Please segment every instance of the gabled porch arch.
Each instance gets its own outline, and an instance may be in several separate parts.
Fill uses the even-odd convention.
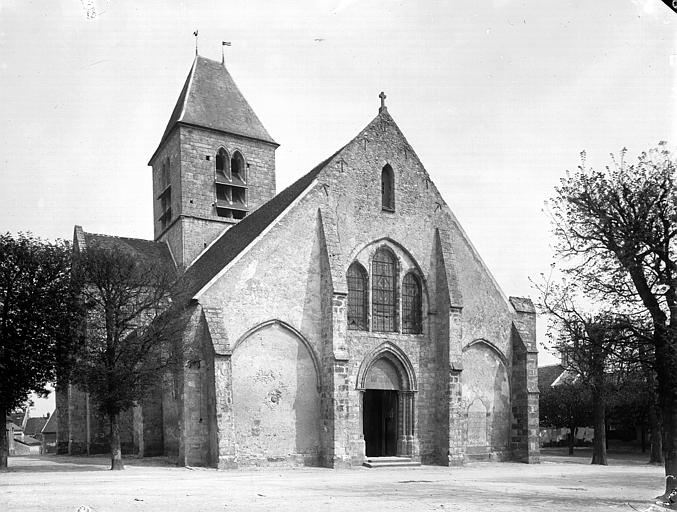
[[[363,360],[357,374],[356,388],[360,394],[360,439],[364,447],[364,454],[369,457],[388,456],[402,456],[417,458],[419,454],[416,428],[415,399],[417,388],[416,374],[410,360],[401,348],[390,342],[385,342],[374,349]]]

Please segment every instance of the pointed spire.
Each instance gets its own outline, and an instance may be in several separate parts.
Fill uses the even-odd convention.
[[[247,137],[274,144],[277,144],[268,133],[249,104],[240,91],[224,64],[197,55],[194,60],[193,65],[184,85],[161,140],[161,145],[177,123],[181,123]]]

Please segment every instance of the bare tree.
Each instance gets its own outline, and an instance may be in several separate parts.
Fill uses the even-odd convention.
[[[568,271],[574,280],[580,281],[590,295],[625,310],[643,312],[651,319],[651,342],[654,354],[658,393],[663,422],[666,487],[665,498],[675,488],[677,469],[677,197],[675,189],[675,160],[664,142],[656,148],[641,154],[635,164],[625,162],[626,151],[605,170],[597,171],[586,167],[585,154],[578,171],[565,176],[550,203],[558,242],[556,249],[559,255],[570,262]]]
[[[580,303],[586,298],[577,297],[578,286],[564,283],[558,285],[549,280],[536,288],[541,292],[541,309],[551,318],[548,333],[552,340],[555,350],[562,355],[563,364],[581,384],[588,387],[591,393],[594,432],[592,464],[607,465],[606,442],[606,420],[611,380],[620,378],[625,369],[626,363],[634,338],[633,332],[627,328],[627,322],[625,318],[608,311],[600,311],[593,313],[581,309]]]
[[[177,276],[175,268],[153,259],[144,259],[137,254],[116,247],[91,245],[75,256],[74,271],[80,285],[80,296],[86,312],[83,319],[80,344],[74,354],[74,370],[70,374],[70,380],[92,396],[94,401],[110,421],[111,470],[123,469],[120,439],[120,414],[142,399],[175,361],[177,352],[174,345],[178,328],[171,302]]]

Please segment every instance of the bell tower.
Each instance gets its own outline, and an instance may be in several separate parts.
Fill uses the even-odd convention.
[[[158,147],[149,162],[153,173],[154,235],[155,241],[166,241],[178,266],[189,266],[199,254],[224,231],[244,218],[275,195],[275,150],[279,145],[272,139],[236,85],[224,64],[197,55],[187,78]]]

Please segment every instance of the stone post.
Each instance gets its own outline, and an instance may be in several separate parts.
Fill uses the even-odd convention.
[[[420,449],[418,439],[417,425],[416,408],[416,392],[412,391],[405,391],[400,393],[403,397],[404,411],[404,447],[403,454],[415,460],[420,459]]]
[[[73,384],[69,384],[68,389],[68,420],[69,427],[68,450],[68,455],[81,455],[87,453],[88,447],[88,425],[89,419],[86,393],[80,390]]]
[[[399,408],[398,422],[397,456],[409,456],[409,451],[407,445],[408,423],[408,400],[403,390],[398,393],[398,410]]]
[[[352,459],[350,452],[351,444],[349,440],[350,430],[349,426],[350,410],[350,400],[349,393],[351,388],[349,378],[349,358],[346,346],[346,313],[347,293],[335,292],[332,297],[332,353],[330,357],[331,363],[331,375],[333,400],[331,400],[333,421],[333,452],[330,458],[330,467],[347,467],[351,465]]]
[[[216,415],[218,447],[218,469],[230,469],[237,468],[237,448],[235,436],[235,428],[233,408],[232,387],[232,371],[231,356],[216,354],[214,358]]]
[[[56,454],[67,454],[69,447],[69,405],[68,401],[69,389],[69,384],[61,382],[58,382],[55,391],[56,411],[58,422],[57,436],[56,443]]]
[[[512,340],[513,355],[512,368],[512,410],[511,447],[514,459],[529,463],[540,463],[539,434],[539,407],[538,368],[536,338],[536,311],[530,299],[510,297],[510,301],[515,310],[515,316],[513,321]]]
[[[358,430],[359,434],[358,439],[352,442],[351,451],[351,460],[353,465],[359,465],[364,462],[366,455],[366,445],[364,437],[364,398],[365,390],[358,390],[358,414],[357,412]]]
[[[462,308],[458,306],[449,306],[449,342],[447,384],[445,397],[448,408],[448,439],[447,464],[451,466],[462,465],[464,461],[465,447],[465,428],[464,413],[462,407],[462,352],[461,347],[462,325]]]

